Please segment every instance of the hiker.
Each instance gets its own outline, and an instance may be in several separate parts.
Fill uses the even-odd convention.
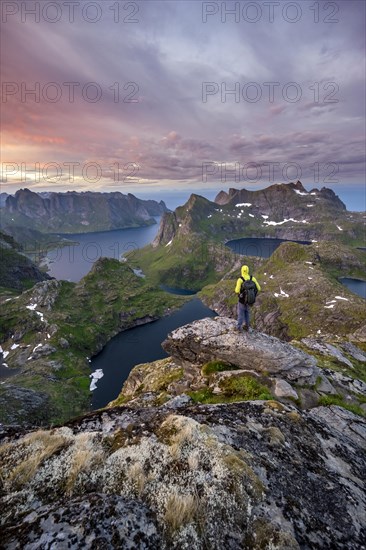
[[[243,328],[245,331],[249,331],[250,319],[250,307],[254,304],[257,294],[261,289],[261,288],[256,278],[249,275],[249,269],[247,265],[243,265],[241,269],[241,277],[238,278],[236,283],[235,292],[238,296],[239,301],[237,307],[238,318],[237,321],[237,330],[240,331],[242,327],[243,322],[245,322]]]

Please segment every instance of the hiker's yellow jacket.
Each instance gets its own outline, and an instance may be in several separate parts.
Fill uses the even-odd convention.
[[[249,269],[247,265],[243,265],[241,269],[241,275],[245,281],[250,279]],[[241,285],[243,281],[242,278],[238,278],[236,283],[235,292],[235,293],[239,294],[240,292]],[[254,276],[253,275],[252,279],[256,286],[258,291],[262,290],[258,282]]]

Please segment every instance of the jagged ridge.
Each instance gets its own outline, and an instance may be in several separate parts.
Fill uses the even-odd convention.
[[[92,231],[100,231],[148,225],[155,223],[153,216],[159,216],[168,210],[163,201],[143,200],[137,198],[131,194],[125,195],[119,192],[109,193],[83,192],[49,193],[45,196],[35,193],[27,189],[17,190],[14,196],[7,196],[5,206],[2,210],[2,226],[24,226],[44,232],[50,231],[64,233],[80,233]]]

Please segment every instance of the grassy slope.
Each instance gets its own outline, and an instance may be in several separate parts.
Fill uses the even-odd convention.
[[[340,271],[347,272],[349,255],[347,246],[365,246],[365,228],[363,222],[362,213],[352,213],[341,210],[326,200],[314,200],[308,196],[298,195],[288,188],[279,186],[280,191],[285,195],[283,203],[277,199],[271,199],[271,219],[281,220],[288,204],[303,216],[297,219],[307,219],[309,223],[297,223],[291,222],[277,226],[267,226],[255,202],[249,207],[238,207],[234,204],[219,205],[197,195],[191,195],[187,203],[164,217],[157,239],[158,245],[146,247],[131,254],[129,258],[134,265],[142,268],[155,284],[162,283],[170,286],[198,290],[209,283],[215,283],[236,264],[237,257],[231,256],[223,244],[229,240],[244,237],[278,237],[288,239],[329,241],[329,254],[324,253],[329,271],[333,262],[334,274],[341,275]],[[344,259],[340,260],[339,250],[336,255],[338,264],[332,260],[332,254],[337,248],[333,241],[337,242],[345,254]],[[314,207],[310,209],[305,206],[310,201],[314,203]],[[357,271],[354,276],[359,276],[364,271],[362,267]]]
[[[77,284],[63,281],[58,283],[56,299],[50,312],[45,308],[36,308],[44,313],[48,326],[44,325],[38,315],[33,311],[26,309],[26,305],[34,302],[32,290],[24,293],[16,300],[12,300],[4,304],[1,313],[1,325],[0,340],[5,351],[9,350],[14,340],[21,346],[10,353],[6,360],[10,368],[19,364],[20,353],[29,353],[37,343],[48,344],[56,348],[55,352],[35,360],[25,361],[20,373],[8,380],[15,385],[43,391],[51,397],[52,406],[49,412],[49,422],[59,422],[88,410],[90,396],[89,389],[89,368],[87,358],[96,353],[115,334],[134,325],[136,321],[146,318],[157,318],[170,308],[176,307],[184,302],[186,298],[171,295],[154,288],[145,280],[136,276],[126,265],[112,259],[103,258],[96,264],[91,272]],[[0,421],[6,421],[7,412],[6,407],[0,408]],[[60,342],[60,338],[67,340],[69,347],[63,348]],[[6,384],[0,388],[0,396],[6,389]],[[53,334],[52,325],[57,326],[57,331]],[[28,352],[26,346],[31,343]],[[51,338],[46,337],[51,332]]]
[[[169,286],[194,290],[199,290],[205,285],[218,280],[237,264],[239,258],[226,247],[204,239],[197,235],[181,236],[173,239],[171,244],[154,248],[150,245],[142,249],[132,252],[128,257],[129,263],[136,267],[141,267],[143,271],[154,284],[162,283]]]
[[[262,216],[264,212],[255,204],[256,198],[251,199],[254,203],[249,207],[235,207],[235,201],[222,206],[197,195],[192,195],[186,204],[175,211],[176,217],[181,226],[180,232],[187,230],[201,235],[208,239],[223,243],[231,239],[246,237],[273,237],[288,238],[289,231],[293,234],[292,239],[301,240],[321,239],[340,242],[347,245],[356,246],[365,246],[365,230],[363,213],[352,213],[338,209],[329,202],[324,200],[314,201],[307,196],[301,196],[288,189],[284,189],[283,202],[273,197],[269,199],[266,211],[271,203],[269,220],[278,222],[284,219],[287,205],[300,213],[295,217],[299,220],[306,219],[307,223],[288,222],[284,224],[275,226],[266,224]],[[307,202],[312,202],[316,205],[310,209],[305,206]]]
[[[253,316],[258,329],[268,333],[288,339],[299,338],[315,333],[319,330],[336,335],[345,335],[351,333],[366,322],[366,314],[365,301],[351,292],[337,281],[338,276],[356,276],[366,278],[366,272],[363,252],[329,243],[322,243],[306,246],[293,243],[284,243],[275,252],[255,273],[262,287],[262,291],[253,310]],[[236,298],[233,292],[236,278],[219,281],[218,284],[205,287],[200,294],[204,302],[214,308],[219,304],[227,312],[235,313]],[[335,299],[334,308],[326,308],[327,303]],[[335,300],[336,296],[342,296],[348,300]],[[289,296],[280,295],[281,290]]]

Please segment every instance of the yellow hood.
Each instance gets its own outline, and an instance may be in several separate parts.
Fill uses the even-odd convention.
[[[243,265],[241,269],[241,276],[244,278],[249,275],[249,267],[247,265]]]

